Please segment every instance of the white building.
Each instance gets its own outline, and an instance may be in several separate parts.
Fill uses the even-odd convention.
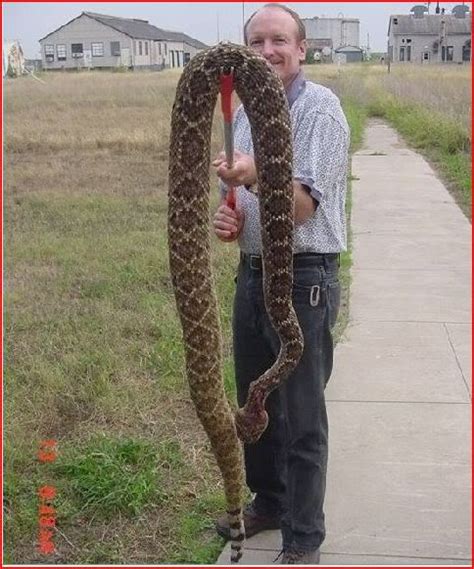
[[[208,47],[201,42],[182,33],[165,30],[155,27],[145,20],[115,17],[89,12],[83,12],[78,16],[39,40],[41,47],[43,70],[81,68],[110,68],[122,66],[133,68],[163,69],[169,67],[183,67],[197,52]]]
[[[472,27],[471,14],[467,6],[459,5],[454,7],[451,14],[447,14],[437,8],[435,14],[427,14],[428,7],[422,5],[417,5],[412,8],[409,15],[392,15],[389,22],[388,35],[388,56],[391,62],[407,64],[408,63],[468,63],[471,59],[471,31]]]

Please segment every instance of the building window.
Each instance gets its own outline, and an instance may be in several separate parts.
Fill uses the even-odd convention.
[[[397,25],[398,23],[398,18],[394,18],[393,21],[394,25]]]
[[[428,52],[424,52],[423,55],[423,61],[429,61],[429,54]]]
[[[100,57],[104,56],[104,46],[103,42],[94,42],[92,43],[91,44],[91,48],[92,56],[95,57]]]
[[[145,50],[145,55],[149,56],[148,55],[148,42],[146,42],[148,41],[144,42]]]
[[[164,47],[165,56],[169,55],[168,54],[167,44],[165,42]]]
[[[406,39],[406,43],[409,44],[412,42],[412,39]]]
[[[411,61],[411,47],[409,44],[406,48],[406,59],[408,62]]]
[[[142,55],[143,46],[142,45],[142,41],[139,41],[138,44],[139,55]]]
[[[56,47],[57,56],[57,60],[60,61],[65,61],[66,59],[66,45],[64,44],[58,44]]]
[[[400,47],[399,57],[399,61],[405,61],[405,47]]]
[[[83,56],[83,44],[81,43],[74,43],[76,44],[71,44],[71,53],[73,58],[82,58]]]
[[[119,56],[121,55],[120,42],[121,41],[111,41],[110,44],[111,56]]]
[[[161,43],[158,43],[158,48],[160,57],[162,54],[162,52]]]
[[[54,62],[54,45],[45,45],[45,56],[46,62]]]
[[[184,52],[183,65],[185,65],[190,61],[191,57],[189,52]]]

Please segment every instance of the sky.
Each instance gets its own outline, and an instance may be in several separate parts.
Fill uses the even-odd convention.
[[[70,2],[48,3],[38,2],[3,2],[3,40],[19,40],[27,58],[41,58],[38,40],[79,15],[83,10],[116,16],[145,19],[157,27],[186,33],[210,46],[225,39],[240,44],[242,31],[242,18],[250,15],[265,3],[242,2]],[[424,3],[413,0],[409,2],[286,2],[285,4],[296,11],[302,17],[335,17],[342,16],[360,19],[360,46],[365,48],[369,34],[369,44],[372,51],[379,52],[386,51],[388,22],[391,14],[408,14],[412,5]],[[453,7],[463,2],[450,3],[440,2],[440,6],[450,13]],[[436,2],[430,2],[430,14],[435,12]],[[471,2],[464,2],[471,9]]]

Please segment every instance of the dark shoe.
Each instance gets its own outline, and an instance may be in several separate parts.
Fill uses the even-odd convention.
[[[249,538],[257,534],[262,531],[267,530],[280,529],[280,517],[276,516],[260,515],[256,510],[253,502],[245,507],[243,514],[246,538]],[[230,540],[230,530],[227,515],[226,513],[216,521],[216,530],[218,534],[228,540]]]
[[[320,563],[320,553],[319,549],[311,551],[300,551],[293,549],[283,550],[283,553],[281,563],[283,565],[288,565],[292,564],[299,565],[316,565]]]

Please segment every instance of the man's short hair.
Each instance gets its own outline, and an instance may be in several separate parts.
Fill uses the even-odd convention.
[[[301,19],[297,13],[283,4],[273,3],[268,3],[261,8],[257,10],[249,17],[244,25],[244,42],[246,46],[248,43],[247,29],[249,24],[255,15],[260,11],[265,8],[280,9],[284,11],[290,15],[293,19],[297,25],[297,37],[298,43],[306,39],[306,30],[304,25]]]

